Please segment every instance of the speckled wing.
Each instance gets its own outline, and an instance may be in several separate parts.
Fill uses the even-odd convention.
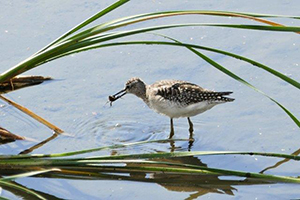
[[[209,90],[203,88],[195,84],[189,83],[190,82],[178,81],[162,81],[160,82],[155,83],[158,88],[156,96],[157,95],[159,95],[165,99],[170,101],[184,105],[188,105],[201,102],[206,101],[209,103],[220,103],[232,101],[235,99],[224,97],[224,95],[228,95],[232,93],[233,92],[216,92]]]

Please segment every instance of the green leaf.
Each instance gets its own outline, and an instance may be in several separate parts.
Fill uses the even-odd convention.
[[[94,160],[92,159],[100,160],[104,159],[106,160],[115,159],[113,160],[120,159],[151,159],[172,158],[181,157],[194,156],[202,156],[223,155],[247,155],[254,156],[254,155],[258,156],[262,156],[280,158],[285,158],[287,159],[299,161],[300,160],[300,156],[285,154],[276,153],[258,152],[253,152],[233,151],[191,151],[193,152],[187,151],[189,152],[164,152],[154,153],[134,154],[115,155],[113,156],[97,156],[85,158],[87,160]]]
[[[44,51],[55,44],[59,43],[61,41],[65,38],[79,30],[96,20],[101,17],[107,14],[115,9],[128,2],[130,0],[120,0],[116,2],[104,9],[87,19],[70,30],[61,36],[39,51],[36,54],[40,53]]]
[[[155,165],[155,167],[145,167],[141,165],[134,167],[121,167],[127,169],[130,169],[152,171],[164,172],[165,173],[169,172],[176,173],[184,173],[207,174],[224,175],[229,176],[236,176],[248,178],[257,178],[261,180],[276,182],[299,183],[300,183],[300,178],[290,177],[284,176],[270,175],[257,173],[247,172],[232,170],[228,170],[201,166],[188,164],[174,163],[170,162],[156,161],[134,160],[111,160],[103,162],[103,160],[93,160],[92,162],[84,160],[81,160],[80,163],[85,163],[93,166],[93,163],[104,164],[112,163],[115,164],[115,163],[148,164]],[[176,168],[165,167],[160,167],[156,165],[161,165],[176,166]],[[185,167],[183,168],[177,168],[178,167]],[[116,169],[118,167],[113,167]],[[117,171],[119,170],[114,170]]]
[[[0,196],[0,200],[8,200],[10,199]],[[0,186],[0,191],[2,189]]]
[[[46,200],[47,199],[37,193],[33,191],[21,186],[11,182],[5,181],[1,181],[0,179],[0,185],[8,187],[21,191],[25,192],[29,194],[38,199]]]
[[[163,140],[158,140],[142,141],[130,143],[122,144],[118,144],[107,146],[96,148],[82,150],[70,152],[63,153],[49,154],[39,154],[23,155],[25,154],[17,155],[0,155],[0,163],[3,159],[5,163],[9,159],[17,159],[32,158],[36,158],[55,157],[61,157],[78,155],[88,153],[104,150],[112,149],[125,148],[125,147],[139,145],[151,143],[165,143],[179,141],[188,141],[188,139],[167,139]]]
[[[65,55],[63,54],[62,56],[70,55],[71,54],[80,52],[99,48],[115,46],[130,45],[140,45],[144,44],[149,45],[167,45],[185,47],[190,47],[194,48],[213,52],[225,55],[244,61],[260,68],[274,75],[290,84],[299,89],[300,89],[300,83],[297,81],[273,69],[263,64],[248,58],[235,54],[225,51],[204,46],[197,45],[185,43],[177,43],[161,41],[131,41],[127,42],[119,42],[96,45],[93,45],[78,49],[74,51],[70,52],[69,52]],[[159,35],[161,34],[157,34],[155,35]]]
[[[297,27],[284,28],[284,26],[280,24],[270,21],[252,16],[245,13],[239,13],[219,11],[172,11],[153,13],[147,13],[145,14],[132,16],[115,20],[92,28],[72,36],[71,36],[74,30],[78,30],[82,28],[89,23],[97,18],[121,5],[128,1],[120,1],[120,4],[117,3],[112,5],[109,9],[105,10],[102,14],[96,15],[90,19],[79,25],[72,30],[65,34],[55,41],[37,53],[25,60],[21,62],[12,68],[5,72],[0,75],[0,82],[6,81],[15,76],[47,62],[56,58],[60,58],[62,54],[66,55],[68,51],[73,51],[77,48],[83,48],[77,45],[81,37],[87,39],[87,38],[99,33],[135,23],[158,18],[174,16],[181,15],[212,15],[224,17],[239,17],[257,21],[263,23],[278,27],[279,28],[275,28],[265,27],[265,29],[287,31],[298,30]],[[256,25],[251,27],[246,25],[229,25],[233,28],[234,27],[257,29],[259,28]],[[90,39],[89,41],[85,41],[79,45],[84,45],[85,42],[88,42],[87,45],[92,45],[92,40]],[[116,37],[111,38],[106,38],[106,42],[109,39],[115,39]],[[119,37],[123,37],[128,35],[119,35]],[[143,33],[141,32],[137,32],[134,34]],[[97,42],[102,42],[105,40],[101,40]],[[71,45],[73,49],[69,49]],[[260,30],[264,27],[259,27]]]
[[[248,178],[255,178],[261,180],[275,182],[300,183],[300,179],[293,177],[281,176],[257,173],[223,169],[202,166],[189,164],[170,162],[165,161],[141,160],[134,159],[110,160],[91,160],[83,158],[75,159],[42,159],[33,159],[30,161],[22,164],[18,163],[9,163],[10,166],[14,167],[22,167],[22,169],[27,169],[24,167],[32,166],[37,167],[58,167],[61,169],[61,173],[69,173],[73,171],[79,170],[84,171],[95,171],[104,172],[123,173],[138,172],[147,173],[152,172],[175,173],[178,175],[189,173],[187,174],[209,174],[213,175],[236,176]],[[127,164],[124,166],[118,164],[120,164]],[[1,180],[0,183],[1,186]]]
[[[53,171],[60,171],[59,169],[55,168],[51,169],[41,170],[36,171],[28,172],[20,174],[15,175],[7,176],[3,178],[0,178],[0,181],[10,181],[14,180],[18,178],[22,178],[31,176],[35,176],[36,175],[45,173]]]
[[[97,45],[85,48],[79,49],[77,50],[79,51],[83,51],[92,49],[96,48],[100,48],[104,47],[121,45],[138,44],[151,44],[168,45],[183,46],[189,49],[200,57],[202,58],[216,68],[229,76],[234,79],[255,90],[268,98],[280,107],[294,122],[299,128],[300,126],[300,121],[287,109],[281,104],[274,99],[269,96],[268,95],[251,84],[233,73],[224,67],[209,58],[203,54],[193,49],[193,48],[197,48],[224,54],[230,56],[243,60],[261,68],[269,72],[285,81],[298,88],[299,90],[300,86],[298,82],[286,76],[281,73],[266,66],[262,64],[252,60],[238,55],[223,51],[201,46],[181,43],[170,43],[166,42],[148,41],[135,41],[133,42],[128,42],[110,43],[102,45]]]

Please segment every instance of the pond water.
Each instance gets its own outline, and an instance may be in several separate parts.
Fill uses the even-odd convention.
[[[51,153],[71,151],[123,143],[167,138],[169,134],[169,119],[154,112],[145,106],[141,100],[131,95],[127,95],[110,107],[107,103],[107,97],[123,89],[125,82],[132,77],[140,77],[149,84],[162,79],[173,79],[186,80],[216,91],[233,91],[234,102],[217,106],[203,114],[193,117],[195,141],[191,151],[247,151],[293,153],[299,149],[300,132],[298,127],[277,105],[262,95],[236,81],[214,68],[186,49],[178,47],[146,45],[142,46],[126,46],[105,48],[73,55],[45,64],[25,74],[51,76],[54,80],[41,85],[10,92],[5,96],[32,110],[73,136],[60,136],[37,150],[33,153]],[[24,178],[16,181],[22,185],[51,195],[47,198],[78,199],[209,199],[294,199],[300,197],[299,184],[239,184],[238,178],[211,177],[210,181],[218,180],[221,185],[212,187],[201,180],[201,177],[180,177],[181,183],[169,182],[154,183],[141,181],[48,179]],[[25,1],[1,1],[0,6],[0,24],[0,65],[1,73],[26,58],[74,26],[115,1],[43,1],[27,0]],[[251,58],[285,74],[296,80],[300,80],[299,65],[300,36],[292,33],[267,32],[207,27],[189,27],[158,32],[183,41],[225,50]],[[135,0],[128,3],[96,22],[98,23],[126,16],[149,12],[173,10],[217,10],[286,15],[299,15],[300,2],[283,0],[249,1],[220,0],[188,1],[145,1],[141,3]],[[238,60],[215,54],[203,52],[207,55],[245,79],[281,103],[299,118],[300,109],[299,102],[300,93],[297,89],[259,69]],[[1,126],[14,133],[41,141],[52,135],[50,130],[6,103],[0,102]],[[277,163],[280,159],[243,156],[208,156],[199,158],[192,158],[188,161],[212,167],[246,171],[258,172]],[[175,23],[250,23],[244,19],[240,19],[199,16],[185,16],[151,21],[133,25],[137,28],[160,24]],[[174,150],[170,144],[150,144],[124,149],[118,149],[116,153],[141,153],[162,151],[169,152]],[[15,154],[34,145],[34,142],[20,141],[0,146],[0,154]],[[272,174],[298,176],[299,163],[288,162],[266,172]],[[186,119],[175,119],[174,123],[175,127],[175,138],[188,138],[188,124]],[[285,19],[269,19],[292,26],[299,26],[299,20]],[[150,33],[131,38],[127,40],[143,39],[150,40],[162,39]],[[188,150],[188,142],[175,142],[175,151]],[[3,195],[13,199],[18,197],[4,190]],[[111,154],[111,150],[100,154]]]

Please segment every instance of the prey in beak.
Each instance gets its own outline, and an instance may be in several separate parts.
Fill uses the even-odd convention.
[[[110,101],[110,106],[112,106],[112,103],[126,94],[133,94],[143,99],[145,99],[144,98],[146,94],[146,86],[144,82],[143,82],[138,78],[131,78],[126,82],[125,87],[124,89],[113,95],[108,97],[109,103]]]
[[[113,95],[108,97],[110,104],[111,107],[112,105],[112,103],[126,94],[127,94],[126,89],[126,88]]]

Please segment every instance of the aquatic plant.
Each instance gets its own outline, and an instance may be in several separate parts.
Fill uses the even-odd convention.
[[[241,60],[261,69],[295,87],[300,89],[299,82],[261,63],[246,57],[222,50],[195,44],[184,43],[174,38],[156,33],[155,31],[196,26],[202,27],[207,26],[219,28],[250,29],[248,30],[285,32],[289,34],[300,34],[300,27],[287,26],[265,19],[272,18],[300,19],[298,16],[286,16],[218,11],[196,10],[171,11],[148,13],[125,17],[106,22],[92,27],[84,29],[90,23],[111,12],[130,0],[120,0],[89,18],[31,56],[0,75],[0,84],[7,84],[15,77],[29,70],[49,62],[72,54],[90,50],[114,46],[135,45],[165,45],[186,48],[214,67],[232,78],[264,95],[281,108],[293,121],[300,128],[300,122],[286,107],[265,93],[204,54],[203,51],[209,51]],[[291,160],[299,160],[300,156],[274,153],[250,152],[181,152],[120,155],[115,155],[88,157],[76,157],[83,154],[108,149],[124,148],[134,145],[143,145],[149,143],[171,143],[178,140],[166,140],[138,142],[129,144],[120,144],[92,149],[54,154],[36,154],[26,155],[47,142],[56,137],[64,131],[22,106],[0,94],[0,98],[36,119],[54,131],[51,137],[29,149],[23,151],[21,155],[0,155],[0,171],[5,177],[0,180],[0,186],[8,190],[15,189],[40,199],[48,199],[45,195],[29,189],[14,182],[17,178],[32,176],[53,178],[86,179],[103,179],[145,181],[150,181],[160,183],[161,179],[157,178],[150,179],[145,177],[141,178],[123,176],[133,172],[158,175],[162,172],[169,178],[174,174],[183,176],[188,175],[199,175],[209,177],[214,177],[214,181],[220,176],[236,176],[246,178],[238,184],[260,184],[285,182],[299,183],[300,179],[296,177],[279,176],[264,174],[265,170],[260,173],[238,171],[208,167],[199,163],[199,165],[174,162],[174,158],[189,157],[197,158],[210,155],[234,155],[265,156],[285,159],[281,163]],[[206,15],[220,17],[235,17],[242,18],[261,23],[261,25],[253,24],[193,23],[160,25],[133,29],[131,25],[150,20],[183,15]],[[160,41],[131,40],[127,41],[125,37],[151,33],[161,37]],[[219,178],[215,185],[222,185]],[[120,29],[126,26],[130,29],[124,30]],[[193,180],[198,184],[204,184],[197,180]],[[228,185],[238,183],[233,181]],[[68,156],[77,156],[71,158]]]

